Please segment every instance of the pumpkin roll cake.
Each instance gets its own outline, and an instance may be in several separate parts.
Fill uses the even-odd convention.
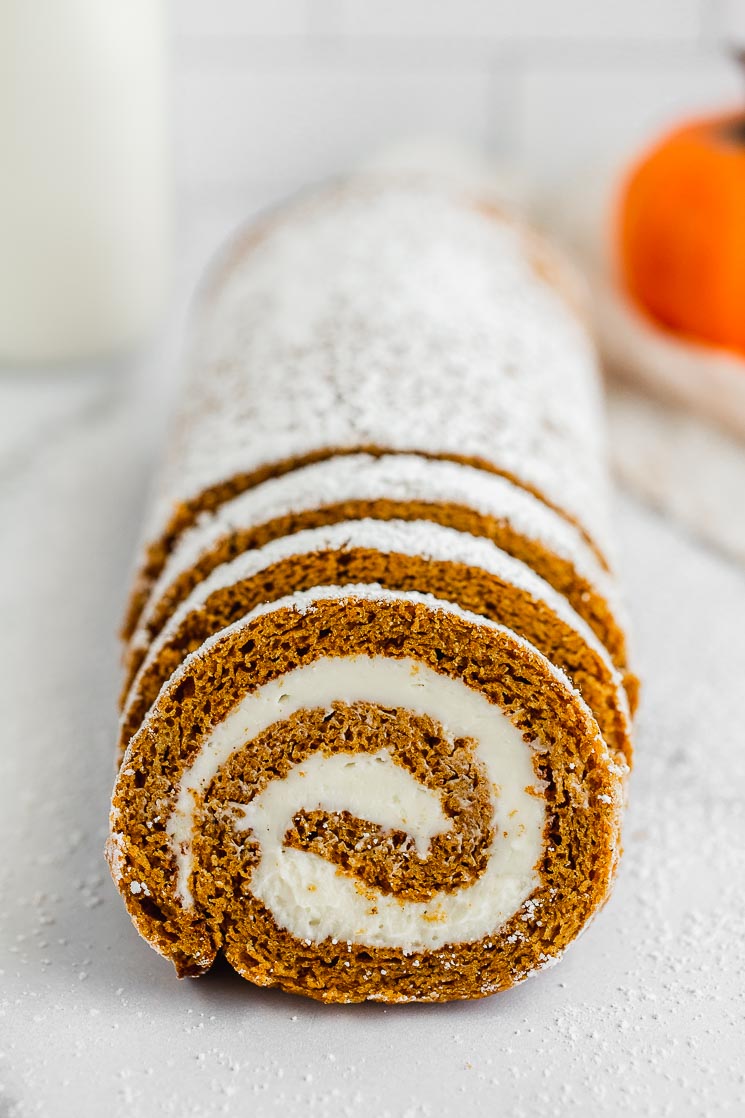
[[[185,977],[204,974],[220,954],[245,979],[330,1002],[470,1000],[503,990],[557,961],[608,898],[617,866],[637,682],[629,666],[623,614],[608,554],[606,481],[599,385],[592,344],[555,265],[548,269],[536,238],[477,195],[423,181],[364,177],[291,202],[237,238],[214,271],[196,312],[190,365],[125,623],[125,676],[107,856],[114,879],[139,933]]]

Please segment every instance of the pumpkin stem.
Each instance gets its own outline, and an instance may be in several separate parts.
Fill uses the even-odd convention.
[[[745,112],[743,115],[730,124],[727,128],[725,134],[726,139],[739,145],[745,146]],[[731,55],[739,65],[745,76],[745,40],[732,47]]]
[[[745,42],[740,42],[733,48],[732,53],[736,62],[739,64],[744,75],[745,75]]]

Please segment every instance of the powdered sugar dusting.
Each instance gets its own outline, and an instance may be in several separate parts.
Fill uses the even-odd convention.
[[[125,865],[125,841],[124,836],[120,831],[112,830],[108,838],[106,845],[106,857],[114,880],[117,884],[122,878]]]
[[[584,328],[561,295],[536,272],[520,229],[434,186],[360,182],[288,208],[259,238],[237,253],[196,323],[190,374],[151,531],[156,536],[177,500],[188,499],[234,475],[326,448],[377,448],[479,458],[544,495],[548,501],[579,522],[602,549],[606,547],[603,429],[594,354]]]

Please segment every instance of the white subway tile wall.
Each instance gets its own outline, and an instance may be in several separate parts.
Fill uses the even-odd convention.
[[[309,26],[309,0],[172,0],[171,6],[174,23],[177,33],[199,36],[215,37],[241,35],[274,35],[283,36],[308,34]]]
[[[311,59],[298,60],[285,69],[257,65],[190,67],[177,77],[179,171],[187,185],[205,188],[241,185],[285,191],[346,168],[383,143],[436,130],[487,146],[496,125],[496,142],[504,145],[518,111],[513,81],[491,75],[487,67],[458,66],[431,73],[394,65],[383,66],[357,65],[331,55],[318,65]]]
[[[745,47],[745,0],[314,0],[172,0],[176,175],[182,196],[229,189],[266,199],[343,168],[384,144],[411,137],[452,136],[481,144],[504,160],[526,169],[537,190],[581,181],[582,175],[634,151],[659,129],[687,115],[745,104],[745,72],[734,63],[734,47]]]
[[[699,34],[703,0],[517,0],[460,0],[454,3],[440,3],[429,0],[348,0],[342,5],[343,29],[351,34],[403,35],[416,38],[429,35],[464,36],[487,36],[496,42],[515,40],[526,42],[538,38],[608,39],[614,37],[668,39],[694,38]]]
[[[519,160],[532,180],[545,180],[547,185],[578,180],[585,173],[622,163],[666,128],[690,114],[729,108],[740,98],[745,110],[745,70],[741,75],[736,66],[722,62],[715,54],[689,59],[658,61],[652,52],[634,65],[607,66],[598,61],[581,67],[556,66],[549,64],[526,64],[520,97],[521,115],[518,131],[520,138]]]

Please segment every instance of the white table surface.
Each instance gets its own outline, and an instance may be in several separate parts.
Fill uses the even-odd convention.
[[[414,1116],[459,1114],[560,1115],[743,1115],[745,1108],[745,574],[622,493],[617,494],[617,533],[644,688],[623,865],[612,901],[560,965],[514,990],[477,1003],[435,1007],[331,1007],[251,987],[223,968],[200,980],[177,981],[171,967],[139,939],[109,878],[102,854],[110,789],[119,674],[116,632],[143,513],[147,482],[162,434],[183,315],[182,296],[163,339],[140,358],[118,369],[0,379],[0,1116],[14,1116],[297,1115]],[[232,218],[221,209],[196,223],[181,265],[182,293],[189,289],[206,250]]]

